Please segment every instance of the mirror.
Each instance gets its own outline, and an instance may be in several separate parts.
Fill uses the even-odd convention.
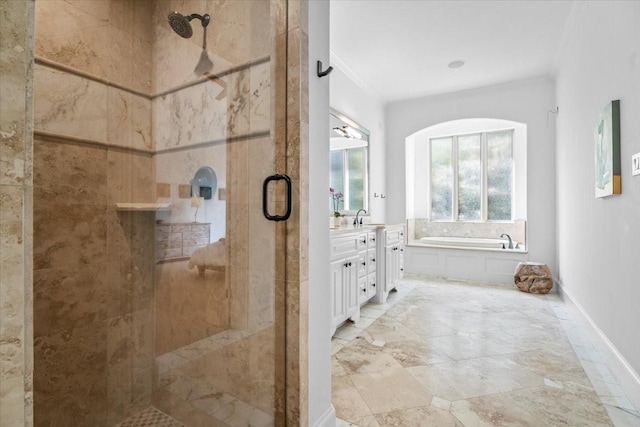
[[[192,196],[202,197],[206,200],[210,200],[217,189],[217,178],[213,168],[204,165],[203,167],[199,168],[194,177],[190,182],[192,188],[191,191]]]
[[[369,177],[369,131],[347,117],[331,108],[330,115],[330,188],[334,190],[330,199],[330,213],[333,214],[336,210],[343,215],[355,215],[359,209],[365,209],[369,214],[369,193],[368,189]],[[334,196],[342,193],[342,198]]]

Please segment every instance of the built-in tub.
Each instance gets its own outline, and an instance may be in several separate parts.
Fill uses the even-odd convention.
[[[499,249],[503,249],[503,247],[508,248],[508,239],[501,239],[466,237],[429,237],[423,237],[418,240],[419,243],[432,246],[462,247],[467,248],[480,248]],[[517,242],[513,242],[514,248]]]

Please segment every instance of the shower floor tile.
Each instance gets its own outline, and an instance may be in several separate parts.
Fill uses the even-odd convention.
[[[132,416],[115,426],[116,427],[185,427],[185,426],[168,415],[152,407],[150,407]]]

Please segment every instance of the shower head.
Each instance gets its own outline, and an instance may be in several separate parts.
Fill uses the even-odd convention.
[[[188,16],[185,16],[177,12],[173,12],[168,15],[168,20],[169,24],[174,31],[179,35],[184,38],[189,38],[193,35],[193,31],[191,26],[190,21],[195,18],[200,19],[202,24],[203,28],[206,28],[210,21],[210,17],[208,14],[202,15],[196,14],[192,14]]]

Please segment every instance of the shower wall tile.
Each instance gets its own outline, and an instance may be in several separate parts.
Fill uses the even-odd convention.
[[[0,185],[22,185],[25,175],[25,129],[26,123],[25,110],[27,95],[27,89],[30,89],[30,82],[27,78],[27,60],[25,52],[29,52],[25,37],[27,21],[27,5],[5,0],[1,2],[3,14],[0,18],[2,27],[0,34],[0,53],[2,60],[0,67],[0,91],[3,101],[0,105]]]
[[[79,9],[92,15],[101,20],[108,20],[110,12],[109,1],[98,1],[76,0],[65,0],[66,2]]]
[[[31,161],[32,137],[32,109],[28,101],[32,94],[32,68],[30,64],[33,57],[33,2],[0,0],[0,58],[0,92],[2,99],[0,103],[0,334],[0,427],[21,427],[30,425],[32,408],[30,379],[33,371],[31,352],[31,237],[32,165]]]
[[[107,366],[107,321],[99,321],[35,338],[34,351],[36,355],[34,385],[36,392],[34,396],[36,426],[53,425],[79,425],[106,426],[107,399],[107,382],[105,378]]]
[[[0,412],[2,416],[0,419],[0,427],[15,427],[18,425],[23,425],[25,416],[24,409],[25,391],[25,384],[23,376],[18,376],[2,378],[0,382]]]
[[[133,52],[132,71],[131,88],[145,94],[152,94],[153,84],[153,77],[150,72],[153,68],[153,62],[154,42],[134,37],[133,42]],[[142,2],[134,2],[135,6]]]
[[[156,201],[156,189],[155,166],[153,157],[147,155],[115,150],[109,150],[107,155],[108,159],[107,168],[108,194],[109,205],[112,206],[116,203],[121,202],[127,202],[150,203]]]
[[[124,32],[131,33],[137,24],[132,3],[136,3],[128,0],[109,0],[110,13],[109,18],[109,24],[113,27],[118,29]]]
[[[102,272],[106,270],[106,264],[92,264],[69,268],[45,269],[39,269],[34,272],[34,311],[37,315],[34,320],[34,335],[38,337],[50,334],[55,332],[106,319],[108,299],[106,277]]]
[[[224,140],[227,136],[227,99],[216,100],[220,89],[219,85],[214,82],[209,81],[163,96],[153,99],[153,131],[157,149],[161,149],[179,146],[184,146],[216,140]]]
[[[134,59],[133,38],[130,33],[113,25],[112,20],[110,20],[110,24],[108,32],[109,39],[108,54],[108,60],[106,74],[104,77],[110,81],[126,87],[132,87],[133,77],[133,65]],[[113,14],[113,7],[114,3],[112,0],[111,5]]]
[[[107,150],[99,149],[79,145],[65,144],[36,139],[34,149],[34,195],[38,206],[56,204],[104,205],[107,197],[107,185],[106,172]]]
[[[110,206],[107,215],[108,237],[108,261],[110,266],[118,266],[118,270],[112,269],[111,271],[114,281],[109,283],[111,294],[118,303],[124,296],[126,305],[120,307],[125,309],[121,314],[152,307],[154,283],[153,273],[155,262],[153,258],[155,217],[153,212],[119,212]]]
[[[267,62],[250,68],[250,132],[252,133],[269,131],[271,128],[271,86],[270,82],[271,76],[271,62]]]
[[[206,271],[204,277],[199,276],[197,269],[188,269],[187,260],[156,264],[156,290],[155,294],[156,318],[156,355],[160,355],[206,338],[229,328],[229,301],[226,294],[225,272]]]
[[[157,12],[163,15],[162,23],[155,28],[155,36],[153,70],[153,93],[160,93],[193,81],[199,76],[194,75],[194,71],[202,51],[201,43],[202,39],[194,36],[190,39],[184,39],[172,31],[167,22],[167,16],[172,10],[168,2],[163,2],[157,6],[165,12]],[[216,58],[211,56],[214,61],[214,71]]]
[[[24,358],[25,344],[23,339],[25,330],[24,325],[25,318],[24,311],[25,300],[24,295],[24,265],[23,261],[24,247],[22,240],[22,229],[23,189],[16,186],[0,186],[0,205],[2,209],[0,213],[0,302],[0,361],[0,382],[5,379],[20,377],[24,374]]]
[[[106,262],[107,246],[107,218],[105,206],[79,205],[59,205],[41,206],[37,204],[34,207],[34,244],[33,253],[35,270],[53,268],[62,268],[88,264],[102,263]]]
[[[227,151],[227,202],[227,235],[229,252],[228,279],[232,295],[230,311],[231,315],[230,322],[232,329],[244,329],[248,327],[248,288],[249,244],[249,182],[248,178],[250,169],[249,158],[249,140],[241,139],[227,145]]]
[[[118,368],[130,367],[139,370],[153,367],[154,358],[154,338],[153,309],[147,308],[113,318],[108,320],[107,357],[107,361],[109,368]]]
[[[109,22],[100,11],[92,13],[83,10],[92,6],[87,5],[82,8],[62,0],[48,0],[44,1],[36,1],[36,54],[41,56],[106,79],[109,66],[109,56],[104,54],[109,51]],[[98,4],[98,8],[105,7]]]
[[[249,134],[250,128],[249,124],[251,111],[250,96],[251,83],[249,70],[242,70],[230,75],[228,86],[227,88],[229,99],[227,106],[227,124],[228,134],[231,136],[245,135]]]
[[[35,128],[37,129],[105,142],[107,141],[107,86],[61,71],[42,66],[36,65],[34,72],[34,114]],[[49,3],[45,1],[36,3]]]

